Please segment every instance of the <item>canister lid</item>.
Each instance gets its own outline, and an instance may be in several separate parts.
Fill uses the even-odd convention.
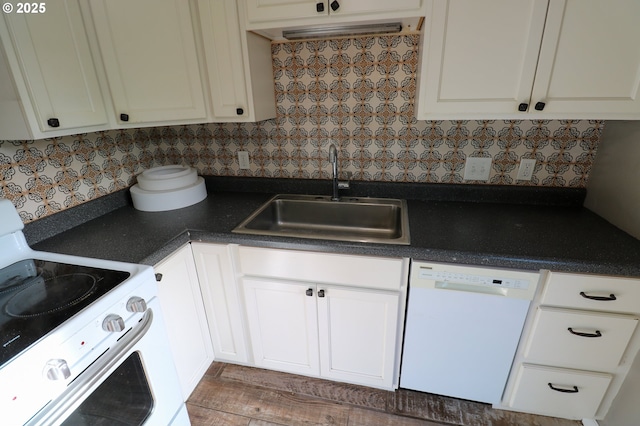
[[[181,188],[192,185],[197,181],[197,171],[191,167],[180,165],[168,165],[147,169],[137,176],[138,185],[142,189],[149,191],[161,191]]]

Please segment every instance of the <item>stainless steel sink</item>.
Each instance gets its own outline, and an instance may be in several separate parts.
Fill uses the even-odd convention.
[[[232,231],[236,233],[304,238],[409,245],[409,232],[406,200],[393,199],[344,197],[337,201],[332,201],[330,196],[298,195],[277,195],[260,207]]]

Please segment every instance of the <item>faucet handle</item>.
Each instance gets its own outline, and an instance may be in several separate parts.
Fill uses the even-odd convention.
[[[346,171],[348,172],[345,172],[347,176],[347,180],[338,180],[337,185],[338,183],[338,189],[350,189],[350,181],[352,177],[352,172],[350,171]]]
[[[338,184],[338,189],[350,189],[350,183],[349,181],[339,180],[337,184]]]

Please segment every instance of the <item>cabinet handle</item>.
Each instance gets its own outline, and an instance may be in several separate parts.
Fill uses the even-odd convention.
[[[549,388],[555,391],[565,393],[577,393],[579,392],[578,387],[574,385],[573,388],[574,389],[567,389],[559,388],[555,387],[552,383],[548,383]]]
[[[518,111],[522,112],[526,112],[528,108],[528,103],[520,103],[518,107]]]
[[[340,5],[338,1],[337,0],[333,0],[330,4],[331,9],[335,12],[336,11],[340,8]]]
[[[317,2],[316,5],[316,11],[319,13],[323,13],[325,9],[324,8],[324,2]]]
[[[162,280],[163,276],[161,273],[156,273],[155,276],[156,281],[159,282]]]
[[[243,108],[237,108],[236,111],[237,115],[243,115],[244,113],[244,112]]]
[[[610,296],[592,296],[588,295],[584,292],[580,292],[579,294],[584,298],[597,301],[613,301],[617,300],[616,296],[613,294],[608,295]]]
[[[325,290],[319,290],[318,293],[318,297],[323,297],[321,298],[325,297]]]
[[[306,296],[313,296],[313,289],[310,288],[306,290]]]
[[[129,115],[127,114],[120,114],[120,120],[124,122],[128,122],[129,120]]]
[[[542,111],[546,105],[545,102],[537,102],[534,107],[536,111]]]
[[[47,120],[47,124],[51,127],[55,128],[60,127],[60,123],[58,119],[56,118],[51,118]]]
[[[568,330],[570,333],[575,335],[578,336],[591,338],[600,337],[602,336],[602,333],[598,330],[595,331],[595,333],[588,333],[578,332],[574,331],[570,326],[568,329]]]

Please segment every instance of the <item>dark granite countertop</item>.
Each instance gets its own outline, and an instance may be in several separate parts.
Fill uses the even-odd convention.
[[[582,206],[584,190],[537,188],[455,185],[377,185],[353,184],[349,195],[407,198],[411,240],[408,246],[358,243],[235,234],[231,232],[234,227],[275,193],[330,193],[330,183],[323,181],[306,181],[259,179],[207,178],[208,198],[192,206],[168,212],[140,212],[131,207],[126,190],[30,224],[24,229],[28,240],[33,249],[153,265],[188,241],[241,244],[254,246],[412,258],[422,260],[534,270],[539,269],[640,277],[640,242]]]

